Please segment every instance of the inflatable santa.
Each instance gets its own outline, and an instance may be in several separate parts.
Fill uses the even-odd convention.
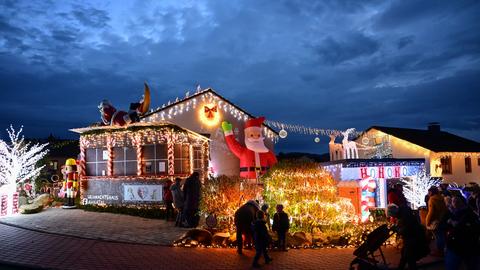
[[[117,110],[108,100],[103,100],[98,107],[100,111],[103,125],[120,126],[129,125],[127,124],[135,123],[140,121],[140,117],[144,115],[148,111],[150,103],[150,90],[147,84],[145,82],[144,87],[144,94],[142,98],[139,102],[133,103],[130,104],[130,108],[128,112],[124,111]]]
[[[235,138],[232,129],[232,124],[226,121],[222,122],[222,126],[225,136],[225,140],[229,148],[240,160],[240,175],[242,178],[255,179],[264,174],[272,166],[277,163],[277,160],[274,153],[267,148],[264,143],[264,138],[262,135],[262,124],[265,119],[264,117],[258,117],[260,118],[251,119],[247,121],[244,128],[245,142],[245,146],[242,146]]]

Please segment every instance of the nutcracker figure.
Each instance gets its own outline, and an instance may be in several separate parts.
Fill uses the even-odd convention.
[[[72,158],[66,160],[63,186],[63,190],[65,195],[65,202],[63,208],[68,209],[76,208],[75,203],[76,192],[78,189],[78,174],[77,169],[76,160]]]

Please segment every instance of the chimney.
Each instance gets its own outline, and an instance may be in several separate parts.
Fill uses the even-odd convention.
[[[436,122],[431,122],[429,123],[428,124],[428,131],[433,132],[440,132],[440,123]]]

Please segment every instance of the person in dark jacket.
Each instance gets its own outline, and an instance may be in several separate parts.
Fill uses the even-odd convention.
[[[173,201],[173,197],[172,192],[170,189],[170,188],[172,184],[172,180],[168,179],[165,184],[164,186],[163,193],[163,198],[166,208],[166,212],[165,217],[168,222],[170,218],[173,220],[174,214]]]
[[[254,243],[256,252],[255,255],[252,266],[256,268],[260,267],[258,262],[261,256],[264,255],[265,263],[268,264],[273,260],[268,256],[267,248],[269,241],[270,236],[269,236],[265,220],[265,215],[263,211],[259,210],[256,214],[256,220],[252,224],[252,229],[254,233]]]
[[[279,249],[283,251],[287,251],[286,246],[286,233],[288,232],[289,228],[289,218],[287,214],[283,211],[283,205],[279,204],[276,207],[277,212],[274,214],[273,221],[272,230],[276,232],[277,232],[278,238]]]
[[[245,237],[245,242],[246,246],[251,245],[251,240],[253,233],[251,224],[256,220],[256,213],[260,210],[257,202],[253,200],[250,200],[238,208],[234,214],[234,222],[236,229],[237,253],[242,255],[243,243],[244,245],[243,236]]]
[[[388,215],[394,217],[397,223],[395,229],[403,241],[403,246],[401,250],[401,258],[399,264],[398,269],[404,269],[408,264],[408,269],[416,269],[416,261],[428,255],[430,251],[428,246],[428,242],[426,238],[426,231],[408,206],[400,207],[394,204],[388,204]]]
[[[184,194],[184,217],[186,220],[185,226],[193,228],[198,226],[199,218],[198,214],[199,208],[201,185],[198,172],[194,172],[193,174],[186,179],[183,192]]]
[[[177,212],[176,223],[175,221],[175,226],[182,226],[183,220],[183,214],[182,216],[184,200],[183,196],[183,192],[181,188],[181,179],[177,177],[175,180],[175,182],[170,188],[171,191],[173,196],[173,203],[175,208]]]
[[[445,262],[447,270],[454,269],[460,269],[461,265],[464,264],[467,270],[480,269],[480,260],[479,262],[480,250],[479,240],[480,234],[480,223],[474,212],[467,206],[462,197],[458,196],[454,196],[452,199],[452,211],[447,214],[447,230],[446,253]]]

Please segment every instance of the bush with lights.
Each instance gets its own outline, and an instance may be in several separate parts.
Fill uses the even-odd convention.
[[[242,205],[248,201],[256,197],[257,193],[260,192],[260,188],[255,183],[247,183],[239,177],[218,176],[220,177],[210,178],[202,185],[201,211],[206,215],[215,215],[218,222],[216,229],[233,232],[234,230],[234,224],[233,219],[235,211]]]
[[[329,173],[321,169],[315,162],[304,159],[282,161],[269,171],[269,173],[263,177],[264,185],[264,200],[270,205],[283,204],[285,210],[291,218],[291,231],[297,231],[312,232],[316,228],[327,228],[331,229],[336,228],[342,230],[346,224],[355,221],[356,217],[354,208],[349,199],[337,198],[337,190],[335,181]],[[271,207],[271,215],[276,207]]]

